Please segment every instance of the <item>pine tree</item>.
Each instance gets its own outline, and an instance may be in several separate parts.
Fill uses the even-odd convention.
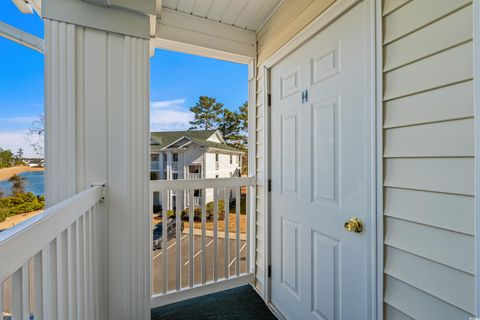
[[[26,179],[16,174],[9,178],[9,182],[13,183],[12,184],[12,188],[11,186],[13,196],[14,195],[17,194],[21,194],[25,193],[25,188],[24,184]]]
[[[218,102],[213,98],[205,96],[200,96],[198,101],[195,106],[191,107],[190,110],[194,115],[194,120],[189,122],[191,126],[190,129],[203,129],[208,130],[217,128],[221,119],[221,116],[223,112],[223,104]]]

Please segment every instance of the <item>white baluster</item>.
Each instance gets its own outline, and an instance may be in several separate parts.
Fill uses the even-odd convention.
[[[84,286],[84,215],[78,219],[75,225],[76,230],[75,234],[76,238],[76,286],[77,289],[76,296],[77,319],[84,319],[85,315],[84,294],[85,287]]]
[[[194,201],[194,190],[190,188],[189,193],[189,288],[193,287],[194,283],[194,235],[193,231],[194,227],[194,212],[195,208]]]
[[[236,205],[236,224],[235,222],[236,228],[236,247],[235,264],[236,276],[239,276],[240,272],[240,202],[241,198],[240,193],[240,187],[236,187],[235,201]]]
[[[206,279],[206,189],[202,189],[202,202],[201,200],[202,214],[201,219],[202,225],[202,229],[201,250],[201,283],[205,285]]]
[[[225,279],[229,279],[229,198],[228,200],[229,194],[229,188],[225,188],[224,193],[225,216],[224,219],[224,271]]]
[[[162,269],[163,273],[163,293],[165,294],[168,289],[168,227],[167,222],[168,218],[167,209],[167,195],[168,191],[164,191],[166,192],[162,192],[162,245],[163,261],[163,265]]]
[[[76,319],[76,310],[77,306],[76,301],[76,279],[75,268],[76,264],[75,245],[76,247],[75,239],[76,235],[75,225],[70,225],[67,230],[67,288],[68,310],[68,319]]]
[[[213,269],[213,280],[215,283],[218,279],[218,190],[219,189],[215,188],[213,189],[214,199],[213,198],[214,203],[213,224],[214,242]]]
[[[182,267],[181,262],[182,250],[181,239],[182,235],[181,234],[181,221],[180,196],[181,190],[176,190],[176,246],[176,291],[180,290],[181,286],[181,281]]]

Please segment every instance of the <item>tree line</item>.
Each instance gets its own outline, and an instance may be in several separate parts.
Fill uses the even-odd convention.
[[[15,154],[10,150],[8,149],[4,149],[0,148],[0,168],[10,167],[12,166],[24,164],[23,163],[24,152],[22,148],[19,148]]]

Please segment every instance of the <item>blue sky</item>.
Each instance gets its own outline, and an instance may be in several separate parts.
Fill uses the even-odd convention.
[[[179,130],[189,128],[188,121],[194,117],[188,110],[198,99],[201,94],[214,97],[230,109],[236,109],[248,99],[248,70],[246,65],[237,64],[157,49],[151,61],[151,129],[156,131],[165,130]],[[32,123],[44,111],[43,62],[43,55],[35,51],[0,37],[0,147],[4,149],[11,149],[15,151],[19,148],[24,148],[26,156],[35,156],[27,140],[26,134]],[[35,14],[29,15],[21,14],[11,1],[1,1],[0,8],[0,21],[6,23],[43,38],[43,21]]]
[[[26,150],[26,155],[32,156],[33,154],[25,135],[32,122],[38,115],[43,113],[43,55],[35,51],[0,37],[0,147],[15,150],[21,147]],[[26,15],[20,13],[10,1],[3,1],[0,5],[0,21],[6,23],[43,38],[43,22],[36,14]]]
[[[151,129],[155,131],[164,130],[179,130],[188,128],[188,122],[194,116],[187,110],[197,102],[199,96],[204,95],[216,98],[228,108],[232,110],[236,109],[248,99],[248,70],[247,65],[238,64],[190,55],[162,50],[156,50],[155,55],[151,62]]]

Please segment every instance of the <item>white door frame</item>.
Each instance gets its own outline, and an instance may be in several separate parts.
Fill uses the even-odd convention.
[[[478,276],[480,273],[480,216],[480,163],[480,0],[473,0],[473,40],[474,50],[473,54],[474,68],[473,72],[474,94],[474,116],[475,138],[475,203],[475,272],[476,276],[475,281],[475,315],[480,317],[480,277]]]
[[[374,230],[371,237],[370,281],[371,318],[383,320],[383,203],[382,130],[382,50],[381,33],[382,27],[381,0],[370,0],[371,68],[370,72],[371,78],[370,90],[371,134],[371,208],[371,221],[370,230]],[[268,187],[268,182],[271,177],[271,142],[270,135],[271,131],[270,120],[271,115],[269,93],[270,95],[270,72],[271,68],[307,41],[327,27],[333,22],[363,0],[338,0],[318,17],[277,51],[258,68],[263,71],[263,85],[265,89],[263,97],[265,109],[264,125],[265,131],[264,144],[266,152],[264,162],[266,170],[263,185]],[[268,272],[271,261],[271,229],[271,204],[268,188],[264,188],[265,210],[265,242],[264,246],[265,258],[264,270]],[[271,303],[271,280],[266,274],[265,279],[265,299],[270,308],[281,318],[282,316]]]

